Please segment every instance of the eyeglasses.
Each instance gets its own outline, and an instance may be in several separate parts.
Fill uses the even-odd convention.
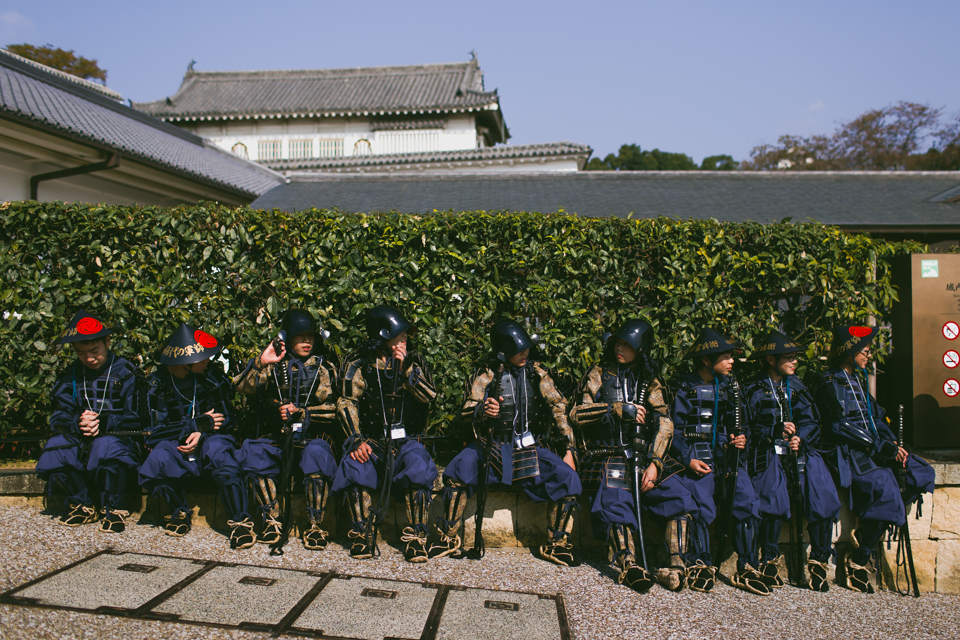
[[[871,349],[867,348],[859,352],[860,355],[863,355],[868,357],[872,354]]]
[[[788,354],[786,355],[779,355],[780,359],[786,362],[797,362],[799,357],[795,354]]]

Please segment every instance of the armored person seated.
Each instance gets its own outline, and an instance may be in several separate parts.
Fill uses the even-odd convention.
[[[150,452],[140,470],[139,480],[152,496],[165,501],[170,511],[165,526],[167,535],[182,537],[190,531],[192,520],[184,482],[198,477],[205,471],[213,475],[231,527],[230,548],[241,549],[254,545],[253,524],[248,512],[247,495],[236,458],[237,442],[233,435],[236,425],[231,403],[232,387],[225,377],[221,366],[209,366],[211,359],[220,353],[223,345],[213,336],[182,323],[161,347],[159,360],[162,367],[149,379],[150,432],[145,435],[145,443]]]
[[[575,440],[566,415],[567,401],[557,389],[549,371],[530,354],[536,344],[519,324],[511,320],[502,320],[494,325],[491,331],[492,352],[481,363],[468,384],[462,414],[465,421],[473,426],[477,440],[454,458],[444,472],[444,516],[437,524],[437,541],[431,545],[430,555],[436,557],[457,553],[462,546],[461,529],[466,501],[482,481],[486,484],[519,485],[533,502],[554,501],[547,520],[548,543],[539,548],[541,558],[563,566],[575,565],[571,535],[573,524],[573,512],[578,508],[577,497],[583,489],[575,470]],[[562,458],[546,447],[550,441],[551,425],[555,426],[563,441],[559,449]],[[482,469],[487,469],[487,476],[483,479]]]
[[[763,373],[745,385],[745,408],[751,437],[747,464],[760,502],[759,546],[763,555],[762,576],[768,587],[777,588],[785,584],[779,573],[780,550],[778,545],[783,521],[792,516],[793,503],[802,506],[802,517],[807,520],[811,547],[807,568],[810,574],[809,587],[816,591],[828,591],[827,562],[832,553],[831,531],[834,521],[839,517],[840,503],[832,478],[816,447],[819,441],[820,429],[813,398],[801,380],[795,376],[797,353],[801,348],[793,339],[777,331],[770,331],[754,354],[762,361]]]
[[[580,430],[585,455],[581,467],[581,478],[587,490],[596,492],[591,508],[594,522],[605,526],[610,556],[620,571],[619,582],[641,592],[648,590],[655,582],[645,567],[638,565],[633,531],[639,531],[638,508],[652,517],[663,527],[670,521],[664,538],[671,564],[658,570],[657,577],[665,588],[676,591],[683,586],[686,523],[696,506],[688,489],[676,474],[683,468],[667,455],[673,436],[673,425],[655,361],[650,355],[653,341],[653,328],[644,320],[629,320],[609,336],[600,363],[589,370],[580,384],[570,418],[571,423]],[[643,495],[637,501],[636,484]]]
[[[436,392],[426,363],[421,355],[411,349],[410,338],[416,329],[396,308],[382,305],[368,309],[365,320],[367,340],[361,350],[361,356],[343,366],[342,390],[337,406],[338,416],[347,435],[342,461],[335,475],[333,492],[346,492],[353,524],[348,532],[351,556],[359,559],[370,558],[377,554],[377,530],[386,512],[392,486],[398,488],[405,497],[408,525],[403,530],[401,540],[406,543],[404,558],[411,563],[427,561],[427,514],[432,497],[431,488],[438,474],[436,466],[426,449],[417,439],[427,427],[429,405],[436,399]],[[377,508],[372,508],[370,492],[379,486],[381,490]]]
[[[310,526],[302,535],[302,543],[306,549],[321,550],[327,546],[328,533],[321,528],[325,508],[337,463],[332,445],[342,439],[336,417],[336,390],[338,383],[338,362],[336,354],[325,345],[330,333],[320,328],[312,315],[306,310],[290,309],[283,316],[279,336],[258,355],[234,381],[238,392],[255,398],[257,424],[254,438],[245,441],[238,457],[245,475],[253,485],[264,522],[264,532],[259,541],[275,545],[281,540],[283,526],[291,523],[282,523],[277,481],[281,474],[282,446],[286,445],[290,456],[299,454],[299,465],[305,477],[306,505]]]
[[[59,522],[67,526],[77,526],[102,520],[100,530],[107,533],[121,533],[125,528],[125,519],[130,513],[123,508],[128,475],[140,462],[139,446],[130,438],[144,429],[138,400],[145,380],[136,367],[110,350],[112,330],[106,327],[101,319],[81,310],[73,319],[58,344],[70,344],[78,358],[57,377],[53,390],[53,410],[50,420],[51,430],[61,433],[48,441],[37,463],[38,476],[47,482],[48,491],[59,485],[66,491],[68,512]],[[90,489],[98,493],[96,506]]]
[[[717,569],[712,558],[708,526],[720,515],[716,532],[722,541],[727,526],[732,526],[734,548],[738,555],[738,570],[732,581],[735,586],[759,595],[769,595],[771,591],[757,570],[756,531],[759,514],[759,500],[745,467],[746,457],[743,453],[748,435],[741,406],[739,385],[731,374],[734,363],[733,352],[740,346],[708,327],[702,333],[690,352],[695,370],[680,377],[673,407],[674,435],[673,443],[677,456],[686,467],[684,478],[698,506],[698,513],[693,517],[688,533],[690,551],[688,555],[687,584],[691,589],[705,592],[713,589]]]
[[[840,488],[849,489],[851,510],[859,517],[858,527],[851,533],[855,548],[844,560],[845,583],[848,588],[862,592],[873,592],[867,567],[873,550],[889,526],[903,526],[906,515],[905,507],[917,500],[923,492],[932,492],[934,488],[934,473],[929,464],[907,452],[887,424],[885,412],[867,390],[865,369],[871,357],[870,343],[878,332],[877,327],[841,325],[835,328],[829,369],[816,387],[815,396],[822,420],[825,459],[835,474]],[[905,489],[901,493],[894,469],[905,473]]]

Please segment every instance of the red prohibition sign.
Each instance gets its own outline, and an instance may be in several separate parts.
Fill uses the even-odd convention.
[[[945,394],[949,397],[953,397],[957,396],[960,391],[960,383],[955,379],[951,378],[944,382],[943,389]]]
[[[943,364],[948,368],[952,369],[957,367],[960,363],[960,353],[954,350],[949,350],[944,353],[943,358]]]
[[[943,325],[942,329],[942,333],[945,338],[949,340],[953,340],[960,336],[960,327],[955,321],[949,321]]]

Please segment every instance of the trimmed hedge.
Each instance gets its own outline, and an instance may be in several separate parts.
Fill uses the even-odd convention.
[[[581,218],[565,215],[448,212],[425,216],[390,214],[365,215],[319,210],[290,213],[206,204],[173,208],[110,207],[82,204],[18,202],[0,206],[0,261],[2,265],[0,338],[7,356],[0,370],[6,383],[0,399],[0,432],[15,428],[46,429],[51,382],[73,353],[51,347],[78,307],[101,315],[122,333],[113,348],[130,359],[141,353],[150,369],[156,347],[182,320],[203,328],[228,343],[231,374],[265,345],[285,308],[294,304],[309,308],[334,335],[330,339],[341,356],[350,353],[361,337],[363,309],[380,302],[396,304],[419,326],[418,343],[431,365],[442,396],[431,422],[440,430],[450,425],[473,362],[486,351],[488,326],[501,316],[524,318],[542,338],[545,358],[569,385],[598,357],[602,330],[630,317],[646,316],[657,330],[656,352],[668,377],[683,367],[684,354],[706,322],[744,342],[747,356],[763,333],[780,324],[807,345],[808,362],[827,352],[832,324],[840,319],[882,318],[896,298],[889,269],[896,255],[927,250],[919,243],[890,243],[816,224],[742,224],[666,219]]]

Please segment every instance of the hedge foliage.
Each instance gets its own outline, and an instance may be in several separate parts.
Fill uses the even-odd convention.
[[[806,344],[808,362],[827,352],[832,324],[839,319],[882,318],[896,298],[889,267],[896,255],[927,250],[923,244],[885,242],[815,224],[742,224],[666,219],[589,219],[563,215],[447,212],[426,216],[391,214],[367,215],[318,210],[290,213],[206,204],[174,208],[109,207],[81,204],[17,202],[0,207],[0,293],[3,393],[0,397],[0,429],[46,429],[50,387],[57,372],[74,356],[52,346],[78,308],[101,314],[121,331],[114,350],[130,359],[143,353],[145,367],[154,367],[154,349],[182,321],[216,334],[228,344],[231,374],[266,345],[286,307],[297,304],[314,312],[333,333],[331,341],[344,356],[360,341],[363,309],[382,302],[396,304],[419,326],[418,345],[431,363],[442,397],[431,421],[441,431],[449,425],[474,362],[487,349],[487,327],[501,317],[524,318],[542,339],[545,358],[565,381],[575,381],[598,356],[603,330],[631,317],[646,316],[657,330],[656,352],[667,376],[681,371],[686,350],[706,323],[744,341],[747,356],[763,333],[780,325]]]

